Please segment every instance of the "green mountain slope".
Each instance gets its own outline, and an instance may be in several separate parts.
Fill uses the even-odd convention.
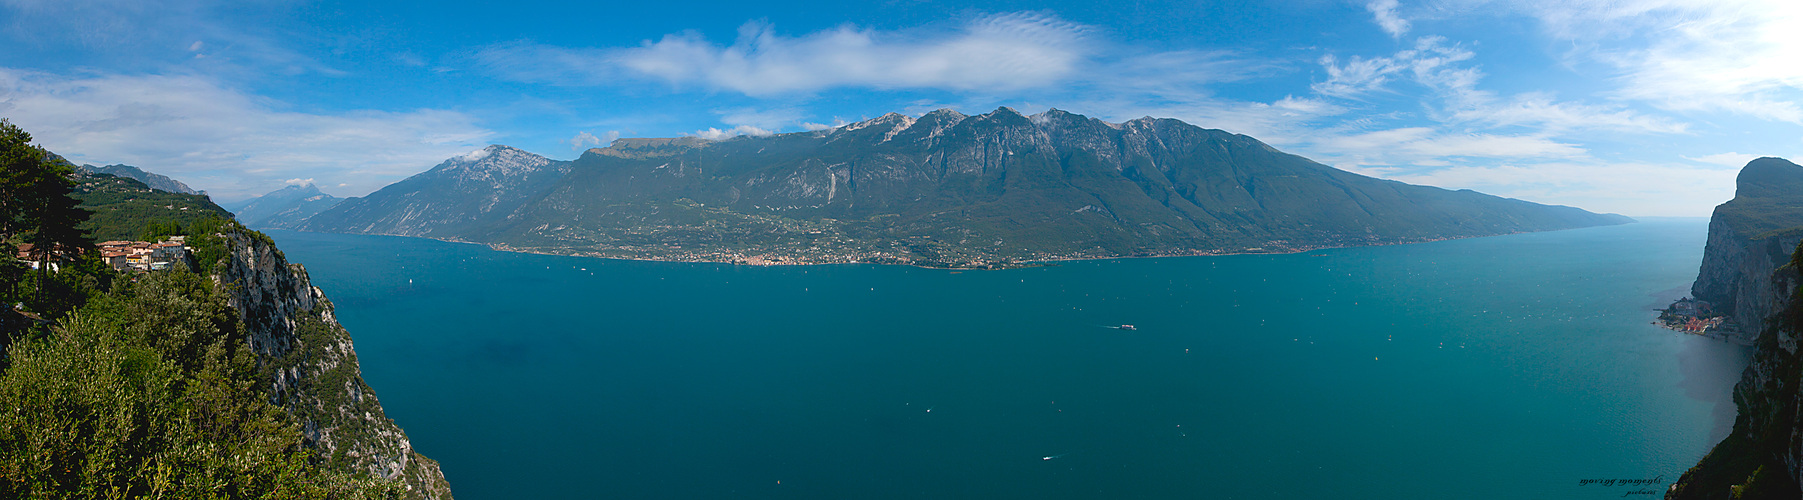
[[[73,197],[80,200],[80,207],[94,211],[92,218],[80,227],[98,241],[141,239],[152,224],[189,226],[198,221],[214,219],[231,219],[231,214],[212,202],[206,195],[176,193],[154,189],[135,179],[110,175],[77,172],[75,179],[77,183]]]

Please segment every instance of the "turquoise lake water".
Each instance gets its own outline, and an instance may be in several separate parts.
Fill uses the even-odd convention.
[[[355,339],[365,378],[420,452],[439,460],[459,500],[518,498],[1235,498],[1240,499],[1619,498],[1634,488],[1580,485],[1579,479],[1663,479],[1659,494],[1725,433],[1734,413],[1728,394],[1745,363],[1748,349],[1656,328],[1653,309],[1684,294],[1695,275],[1706,237],[1706,219],[1656,219],[1622,226],[1299,254],[1067,262],[1055,267],[968,273],[873,265],[767,267],[620,261],[493,252],[484,247],[418,239],[270,231],[291,260],[305,264]]]

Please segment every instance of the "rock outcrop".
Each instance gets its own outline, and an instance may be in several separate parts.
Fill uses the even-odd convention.
[[[417,453],[402,430],[386,417],[373,391],[362,379],[349,333],[335,320],[331,304],[318,288],[313,287],[303,266],[289,263],[273,243],[260,234],[244,231],[225,233],[226,253],[211,271],[216,281],[228,291],[231,305],[237,309],[248,330],[250,345],[273,382],[272,401],[291,413],[302,426],[308,444],[328,465],[404,483],[409,498],[437,500],[453,498],[437,463]]]
[[[1736,198],[1718,207],[1713,215],[1704,260],[1692,291],[1697,298],[1715,303],[1741,326],[1736,340],[1752,344],[1755,351],[1733,393],[1739,416],[1731,433],[1671,487],[1665,498],[1673,500],[1740,499],[1803,499],[1803,417],[1803,357],[1797,341],[1803,336],[1803,262],[1803,167],[1779,158],[1760,158],[1748,164],[1738,176]]]
[[[1803,446],[1803,360],[1797,341],[1803,334],[1803,270],[1803,246],[1798,246],[1792,253],[1787,265],[1769,273],[1769,282],[1785,306],[1765,320],[1766,327],[1756,338],[1752,357],[1733,393],[1738,412],[1733,431],[1694,467],[1685,473],[1667,492],[1667,500],[1760,499],[1790,499],[1803,498]]]
[[[1803,167],[1779,158],[1760,158],[1749,163],[1738,176],[1736,198],[1717,207],[1712,218],[1703,261],[1692,289],[1692,297],[1714,303],[1717,310],[1728,312],[1740,332],[1730,338],[1744,344],[1753,344],[1755,335],[1764,330],[1767,319],[1788,299],[1788,290],[1774,286],[1772,271],[1789,260],[1791,250],[1803,241]]]

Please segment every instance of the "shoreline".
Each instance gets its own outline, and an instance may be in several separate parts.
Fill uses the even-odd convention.
[[[1262,251],[1239,251],[1201,250],[1144,255],[1049,257],[1010,261],[997,261],[971,266],[946,266],[918,263],[914,261],[882,261],[883,259],[855,259],[843,262],[820,262],[790,257],[754,263],[748,261],[768,254],[731,260],[721,259],[689,259],[603,255],[598,252],[568,251],[563,252],[539,250],[535,248],[518,248],[502,243],[481,243],[453,238],[389,234],[343,233],[316,232],[322,234],[341,234],[417,238],[452,243],[484,246],[492,250],[515,253],[644,262],[705,263],[752,267],[849,265],[899,265],[923,269],[955,271],[984,270],[994,271],[1058,266],[1060,263],[1101,260],[1256,255],[1292,255],[1327,250],[1419,244],[1457,240],[1592,228],[1605,225],[1537,231],[1523,231],[1486,235],[1433,238],[1410,241],[1396,241],[1354,245],[1334,245],[1299,248],[1267,247],[1251,247]],[[282,228],[269,228],[300,232],[315,232]]]

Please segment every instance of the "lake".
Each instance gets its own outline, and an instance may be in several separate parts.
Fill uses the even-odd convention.
[[[1726,433],[1735,412],[1728,397],[1750,350],[1656,327],[1653,310],[1684,294],[1698,269],[1707,229],[1707,219],[1651,219],[1621,226],[1296,254],[1080,261],[1029,269],[963,272],[874,265],[767,267],[609,260],[496,252],[481,246],[408,238],[269,231],[292,262],[304,263],[354,337],[364,376],[421,453],[440,461],[457,498],[1236,498],[1240,499],[1619,498],[1632,488],[1579,483],[1582,479],[1661,479],[1659,494]]]

